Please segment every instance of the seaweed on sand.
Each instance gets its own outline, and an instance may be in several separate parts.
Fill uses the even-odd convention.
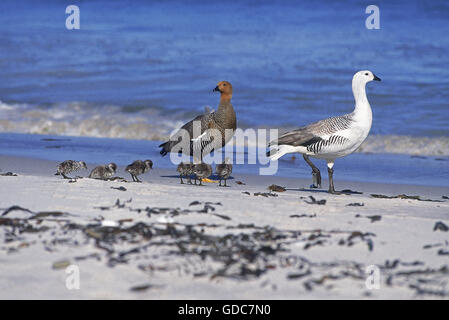
[[[233,223],[220,212],[221,204],[196,201],[186,208],[177,208],[148,206],[140,208],[133,206],[132,200],[122,201],[118,199],[113,205],[99,208],[107,208],[115,213],[127,212],[130,216],[108,224],[102,218],[86,221],[81,216],[57,211],[36,212],[17,206],[5,209],[0,220],[0,235],[4,234],[2,250],[42,244],[49,252],[68,246],[80,248],[82,253],[50,264],[48,268],[62,269],[71,261],[81,262],[86,259],[95,259],[97,263],[113,268],[119,264],[124,268],[136,268],[142,271],[142,285],[131,287],[132,291],[138,292],[158,288],[163,289],[172,285],[174,276],[182,277],[187,276],[190,282],[200,278],[231,280],[249,280],[263,277],[264,282],[278,278],[280,272],[270,279],[270,273],[283,271],[286,281],[298,281],[298,287],[306,291],[318,289],[332,290],[341,280],[348,279],[359,282],[362,287],[366,279],[366,266],[356,261],[343,261],[335,260],[315,262],[300,256],[290,259],[294,247],[298,252],[343,246],[369,251],[374,250],[375,235],[370,232],[356,230],[280,229],[269,226],[260,226],[253,223]],[[442,285],[448,274],[448,267],[429,267],[418,261],[407,263],[394,260],[378,267],[382,270],[382,277],[387,285],[404,287],[421,295],[431,295],[448,296],[448,291]],[[168,219],[163,223],[153,216],[172,217],[180,216],[195,215],[195,219],[214,215],[221,217],[221,225],[200,222],[188,224]],[[146,278],[155,273],[166,276],[161,284],[155,284]],[[25,214],[24,218],[14,218],[13,212]]]
[[[306,201],[306,200],[303,201],[309,204],[325,205],[326,204],[326,200],[324,199],[320,200],[316,200],[313,196],[309,196],[310,201]]]
[[[437,231],[437,230],[445,232],[449,231],[449,226],[448,226],[442,222],[440,221],[438,222],[436,222],[434,227],[433,230],[433,231]]]
[[[390,196],[379,194],[372,194],[370,195],[374,198],[389,199],[397,199],[395,198],[404,199],[409,199],[421,201],[432,202],[445,202],[441,200],[426,199],[422,199],[421,196],[411,196],[404,194],[402,194],[394,196]]]
[[[275,192],[285,192],[286,190],[286,188],[278,185],[273,184],[268,187],[268,190]]]

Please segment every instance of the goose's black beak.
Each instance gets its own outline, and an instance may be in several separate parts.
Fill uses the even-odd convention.
[[[221,92],[218,86],[216,86],[213,90],[213,92]]]
[[[374,78],[372,79],[376,81],[381,81],[381,79],[375,75],[373,73]]]

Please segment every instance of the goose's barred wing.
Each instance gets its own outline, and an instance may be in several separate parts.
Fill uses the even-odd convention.
[[[349,142],[349,139],[345,137],[334,134],[335,135],[331,135],[328,139],[318,139],[320,140],[308,144],[304,146],[306,146],[308,151],[317,154],[324,152],[328,152],[343,145],[344,145]]]
[[[211,121],[215,124],[214,119],[215,112],[203,114],[196,117],[192,120],[183,125],[171,138],[170,140],[160,145],[161,149],[160,154],[164,156],[171,151],[173,147],[177,145],[182,139],[183,133],[187,132],[189,136],[189,140],[197,137],[193,137],[194,131],[194,126],[200,126],[200,134],[203,134],[208,128]],[[191,140],[190,145],[190,154],[193,154],[193,144]],[[199,129],[195,128],[195,132]]]
[[[276,145],[280,145],[303,146],[307,147],[319,143],[323,140],[329,141],[331,140],[336,143],[340,141],[342,137],[338,138],[330,138],[333,136],[338,136],[338,132],[350,128],[352,121],[353,121],[350,115],[345,115],[343,116],[339,116],[326,119],[313,123],[304,127],[299,128],[286,133],[281,136],[276,140],[270,142],[269,146]]]
[[[211,153],[214,149],[220,145],[221,141],[221,137],[217,137],[212,134],[211,130],[217,130],[221,135],[221,131],[217,125],[215,120],[213,117],[214,114],[211,114],[211,117],[207,121],[206,128],[202,134],[198,137],[194,139],[191,139],[190,150],[191,154],[198,155],[203,154],[207,154]]]

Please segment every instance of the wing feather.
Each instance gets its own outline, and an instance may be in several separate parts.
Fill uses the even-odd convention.
[[[276,145],[306,146],[317,143],[322,140],[327,140],[328,137],[333,135],[342,130],[348,129],[352,121],[351,115],[345,115],[343,116],[334,117],[322,120],[288,132],[282,135],[277,139],[270,142],[269,146]]]

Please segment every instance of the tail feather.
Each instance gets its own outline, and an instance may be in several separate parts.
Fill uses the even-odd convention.
[[[167,155],[168,153],[172,152],[173,147],[174,147],[179,143],[179,139],[178,141],[168,141],[158,146],[161,148],[160,153],[163,156]],[[192,143],[190,143],[190,154],[193,154],[192,147]],[[178,151],[178,154],[182,154],[183,152],[182,148],[181,150],[180,148]],[[184,149],[184,152],[186,155],[185,151]]]
[[[270,158],[270,161],[275,161],[277,160],[283,156],[288,153],[297,152],[296,150],[292,150],[292,147],[287,145],[272,145],[266,155]]]
[[[164,143],[160,145],[159,144],[159,148],[163,148],[160,150],[160,154],[163,156],[167,155],[170,152],[173,145],[172,143],[173,143],[172,141],[168,141]]]
[[[277,148],[274,148],[267,152],[267,157],[271,158],[270,159],[270,161],[275,161],[277,160],[285,154],[286,153],[281,152],[281,150]]]

